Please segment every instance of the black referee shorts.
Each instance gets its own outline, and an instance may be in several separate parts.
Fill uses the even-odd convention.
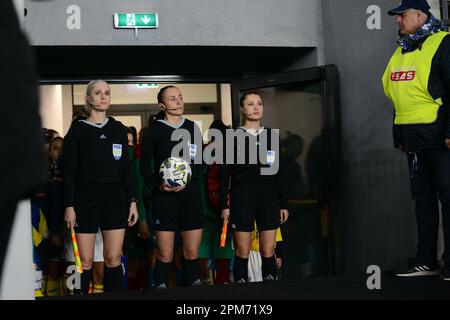
[[[259,231],[274,230],[280,226],[280,216],[279,195],[278,188],[271,184],[261,184],[255,185],[250,183],[245,185],[233,186],[230,193],[230,220],[232,229],[236,231],[247,232],[252,232],[254,229],[254,221],[256,220],[257,227]]]
[[[76,201],[75,210],[77,227],[74,228],[77,233],[97,233],[99,228],[103,231],[107,230],[126,229],[128,222],[129,205],[124,185],[120,183],[114,184],[82,184],[77,186]]]
[[[156,231],[185,231],[201,229],[203,225],[203,213],[202,200],[200,192],[200,187],[198,181],[191,181],[184,190],[176,193],[164,192],[156,189],[153,193],[153,200],[152,204],[153,214],[153,224]]]

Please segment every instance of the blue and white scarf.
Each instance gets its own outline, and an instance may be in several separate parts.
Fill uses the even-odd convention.
[[[400,35],[398,41],[397,41],[403,49],[403,52],[410,52],[416,50],[420,45],[424,39],[431,35],[440,31],[448,31],[448,27],[444,25],[441,21],[437,19],[430,13],[427,22],[421,27],[413,34],[407,35]]]

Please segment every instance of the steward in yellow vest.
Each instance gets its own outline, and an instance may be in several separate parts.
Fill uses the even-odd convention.
[[[449,110],[450,102],[450,37],[445,26],[431,14],[427,0],[403,0],[399,6],[389,11],[389,15],[395,15],[399,29],[399,47],[390,60],[383,76],[384,93],[393,103],[395,111],[393,134],[395,146],[406,152],[409,167],[410,187],[415,206],[415,212],[418,234],[418,241],[415,261],[407,268],[396,273],[400,277],[438,276],[443,280],[450,280],[450,114]],[[442,213],[445,250],[441,262],[438,256],[437,243],[439,228],[439,199],[442,206]],[[441,273],[439,269],[440,264],[445,265]]]
[[[450,105],[450,37],[442,23],[430,14],[426,24],[428,29],[420,29],[419,34],[415,33],[401,36],[399,41],[400,45],[391,58],[382,79],[385,94],[392,101],[395,111],[393,134],[395,147],[407,151],[414,151],[431,148],[441,148],[445,146],[445,138],[450,138],[450,114],[447,110]],[[408,15],[408,11],[402,14]]]

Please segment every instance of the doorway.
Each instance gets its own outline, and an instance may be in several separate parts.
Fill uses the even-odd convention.
[[[336,204],[334,192],[337,180],[339,152],[338,111],[336,94],[336,71],[334,66],[327,66],[244,79],[232,82],[233,120],[234,127],[238,126],[240,114],[239,99],[243,92],[256,91],[262,96],[264,103],[264,126],[280,130],[280,149],[286,159],[283,163],[290,178],[288,182],[290,219],[281,226],[285,259],[281,273],[283,278],[292,279],[308,276],[334,274],[336,246]]]
[[[202,83],[214,87],[215,98],[186,101],[186,114],[194,120],[204,122],[201,126],[204,132],[212,120],[228,118],[225,123],[237,127],[240,121],[239,98],[242,93],[250,90],[259,92],[263,97],[265,105],[265,126],[280,130],[283,148],[292,154],[288,164],[289,176],[293,178],[289,183],[290,219],[282,227],[285,251],[285,259],[281,274],[282,278],[293,279],[309,276],[331,275],[335,273],[338,239],[337,200],[336,189],[340,158],[339,109],[338,111],[336,69],[334,65],[248,78],[226,82],[209,80]],[[133,123],[137,126],[145,127],[149,115],[159,111],[156,101],[157,90],[143,95],[142,101],[136,98],[137,92],[144,92],[140,86],[151,83],[140,79],[107,80],[114,87],[111,92],[119,92],[125,88],[134,92],[134,100],[122,99],[111,105],[109,114],[124,121],[125,126]],[[72,112],[82,108],[82,96],[86,81],[64,82],[72,87]],[[170,82],[178,86],[190,86],[201,85],[202,81],[185,80]],[[153,75],[150,82],[161,87],[170,84]],[[191,95],[181,88],[185,98]]]

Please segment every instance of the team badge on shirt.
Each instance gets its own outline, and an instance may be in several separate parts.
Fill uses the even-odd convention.
[[[122,145],[120,144],[113,144],[112,149],[114,158],[116,159],[114,160],[120,160],[122,153]]]
[[[275,161],[275,151],[269,150],[267,152],[267,165],[271,167]]]
[[[190,157],[191,161],[194,161],[196,156],[197,146],[196,144],[190,144],[189,142],[188,146],[189,144],[189,149]]]

